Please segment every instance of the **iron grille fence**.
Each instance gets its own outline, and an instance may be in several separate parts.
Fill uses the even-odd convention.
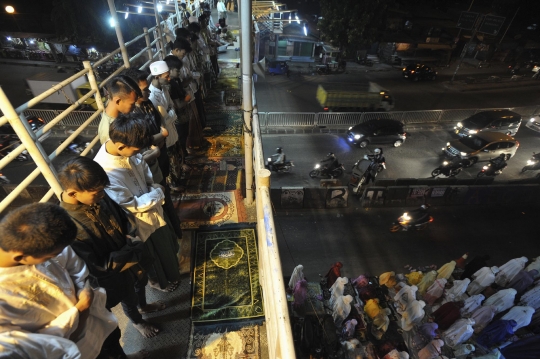
[[[406,111],[378,112],[360,112],[356,113],[342,112],[303,113],[299,112],[259,112],[260,126],[264,128],[273,127],[314,127],[318,126],[335,127],[347,127],[377,118],[389,118],[398,120],[406,125],[417,124],[446,124],[460,121],[476,113],[492,109],[451,109],[446,110]],[[81,126],[94,112],[90,111],[72,111],[59,124],[64,128]],[[38,116],[48,123],[63,111],[53,110],[29,109],[24,111],[25,117]],[[512,108],[499,108],[513,111],[522,115],[525,121],[532,116],[540,113],[540,106],[527,106]],[[223,118],[219,116],[214,117],[212,114],[224,113],[231,114],[239,112],[233,111],[213,111],[208,113],[209,119],[208,123],[218,125],[219,120],[212,120],[212,118]],[[98,116],[88,127],[97,129],[100,120]]]

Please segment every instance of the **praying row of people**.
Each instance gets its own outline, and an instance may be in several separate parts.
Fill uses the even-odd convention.
[[[185,26],[174,30],[170,54],[162,60],[151,63],[148,72],[130,68],[110,80],[106,87],[107,101],[98,130],[101,146],[94,159],[79,157],[68,160],[56,171],[63,189],[59,205],[51,203],[36,203],[19,208],[6,215],[0,225],[0,357],[19,358],[133,358],[146,358],[148,353],[143,351],[127,356],[121,344],[121,333],[111,309],[119,304],[132,325],[145,338],[155,337],[161,330],[158,325],[145,318],[146,314],[167,309],[164,301],[146,302],[146,294],[149,289],[171,294],[181,284],[178,256],[182,235],[181,225],[172,200],[171,191],[181,191],[182,174],[189,169],[185,158],[198,155],[206,145],[202,130],[206,127],[206,113],[203,101],[207,92],[206,84],[215,81],[219,72],[216,46],[220,44],[209,27],[209,12],[197,17],[190,17]]]
[[[420,359],[432,359],[440,357],[446,345],[457,357],[477,353],[479,358],[495,358],[502,352],[508,358],[533,358],[540,357],[537,347],[540,342],[540,257],[530,261],[525,257],[515,258],[499,267],[487,266],[488,256],[478,256],[466,264],[467,254],[458,259],[447,263],[438,269],[434,265],[423,268],[427,273],[405,266],[412,271],[405,275],[387,271],[378,277],[379,285],[388,291],[387,299],[392,303],[399,318],[399,325],[408,338],[409,351],[413,350]],[[341,276],[342,263],[336,262],[324,277],[330,293],[328,304],[332,312],[336,326],[343,333],[344,347],[351,355],[359,350],[368,350],[353,336],[358,321],[350,316],[354,298],[344,294],[346,285],[354,286],[360,303],[355,305],[358,311],[369,321],[370,333],[375,341],[383,340],[390,321],[391,311],[381,305],[373,279],[363,275],[351,280]],[[299,265],[295,269],[289,283],[289,290],[293,291],[294,300],[293,307],[303,304],[307,296],[307,284],[303,276],[303,266]],[[383,358],[408,358],[408,353],[392,348]],[[521,339],[514,334],[525,326],[530,334]],[[527,348],[527,356],[523,356],[523,348]]]

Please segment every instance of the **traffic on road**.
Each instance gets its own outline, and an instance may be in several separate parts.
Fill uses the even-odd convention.
[[[271,179],[272,187],[277,188],[285,186],[319,186],[319,179],[309,175],[321,161],[327,158],[330,152],[334,154],[340,164],[344,166],[343,176],[335,176],[328,174],[325,178],[336,177],[344,184],[349,183],[353,166],[366,155],[372,155],[375,148],[381,148],[384,153],[386,170],[378,172],[377,179],[386,178],[428,178],[440,176],[458,176],[458,178],[477,178],[484,167],[504,153],[505,169],[497,176],[496,181],[514,181],[536,176],[538,167],[536,157],[532,158],[534,152],[540,152],[540,135],[523,125],[514,137],[501,133],[485,132],[461,138],[452,130],[410,131],[404,144],[395,148],[394,143],[380,144],[382,143],[370,144],[360,148],[349,141],[350,134],[319,134],[263,135],[263,143],[266,157],[270,157],[277,147],[281,147],[290,160],[294,160],[294,168],[287,173],[273,173]],[[471,142],[471,146],[475,147],[475,140],[481,146],[477,149],[470,149],[470,153],[464,153],[466,146],[459,141]],[[453,153],[454,148],[460,148],[457,153]]]

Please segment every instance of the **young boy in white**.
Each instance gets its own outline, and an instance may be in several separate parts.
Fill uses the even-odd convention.
[[[106,295],[104,288],[92,289],[89,284],[87,266],[68,245],[74,240],[77,230],[75,225],[65,210],[58,206],[50,203],[36,203],[21,208],[7,215],[0,224],[0,358],[73,358],[94,359],[104,350],[116,350],[116,354],[124,354],[118,342],[120,336],[116,319],[105,307]],[[109,335],[117,333],[117,338],[111,342]],[[109,345],[103,345],[107,341]]]

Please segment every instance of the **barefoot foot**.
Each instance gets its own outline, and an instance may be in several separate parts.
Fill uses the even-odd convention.
[[[136,329],[146,338],[150,338],[154,337],[159,333],[159,329],[153,325],[147,322],[143,321],[143,322],[137,324],[133,324]]]
[[[166,304],[164,302],[160,301],[155,301],[157,302],[150,303],[143,307],[139,308],[139,313],[143,314],[156,312],[159,311],[160,311],[166,308]]]

